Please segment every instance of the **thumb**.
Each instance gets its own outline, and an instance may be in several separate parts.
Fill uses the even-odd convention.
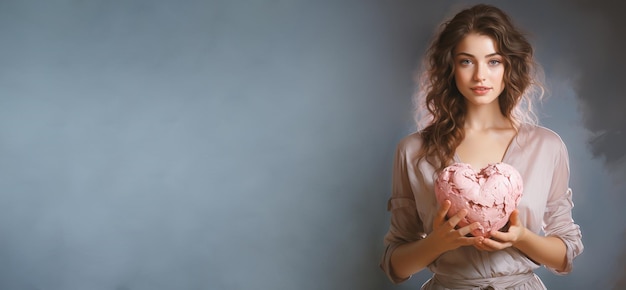
[[[511,214],[509,219],[511,223],[516,225],[520,224],[519,215],[519,213],[517,209],[515,209]]]

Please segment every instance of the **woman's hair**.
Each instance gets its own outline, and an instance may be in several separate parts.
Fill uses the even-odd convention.
[[[512,23],[509,17],[501,10],[493,6],[480,4],[461,11],[450,20],[441,25],[441,29],[432,42],[426,53],[424,63],[423,74],[420,80],[420,90],[417,95],[416,119],[419,129],[425,120],[426,125],[421,131],[423,142],[419,157],[425,159],[440,171],[452,162],[456,149],[464,138],[463,127],[466,115],[466,101],[456,86],[454,75],[455,68],[453,54],[455,47],[467,34],[474,33],[490,37],[494,42],[498,53],[502,56],[505,69],[503,80],[505,88],[498,98],[501,113],[510,120],[516,129],[521,122],[537,123],[532,110],[531,98],[537,88],[541,97],[544,90],[538,81],[540,69],[533,60],[533,48],[522,33]]]

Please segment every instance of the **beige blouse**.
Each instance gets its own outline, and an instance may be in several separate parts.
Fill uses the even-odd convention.
[[[572,192],[569,186],[569,161],[566,146],[555,132],[543,127],[523,123],[504,155],[502,162],[509,164],[516,168],[522,176],[524,183],[523,195],[518,207],[520,220],[530,230],[538,234],[542,232],[547,236],[557,236],[563,240],[567,248],[567,266],[564,272],[551,271],[557,274],[566,274],[571,271],[573,259],[583,251],[580,227],[572,220]],[[399,283],[405,280],[395,276],[390,266],[390,257],[395,248],[401,244],[422,239],[432,231],[432,223],[438,207],[434,192],[435,168],[422,159],[419,164],[416,157],[422,142],[419,133],[414,133],[401,140],[398,145],[393,168],[392,193],[388,203],[391,219],[389,230],[384,239],[385,251],[380,265],[392,282]],[[444,253],[427,267],[435,274],[421,289],[545,289],[538,277],[532,273],[539,265],[514,248],[491,252],[481,251],[472,246],[466,246]],[[462,162],[456,156],[454,162]]]

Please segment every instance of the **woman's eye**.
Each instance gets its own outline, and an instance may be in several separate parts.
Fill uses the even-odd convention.
[[[468,65],[472,63],[471,60],[467,59],[462,59],[460,62],[461,65]]]
[[[499,60],[490,60],[489,63],[490,65],[494,65],[494,66],[499,64],[502,62]]]

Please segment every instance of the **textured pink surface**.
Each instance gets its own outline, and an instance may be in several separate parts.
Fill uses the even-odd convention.
[[[521,198],[523,190],[523,182],[520,174],[515,168],[505,163],[499,163],[491,164],[477,172],[468,164],[462,163],[455,163],[445,168],[435,181],[435,191],[437,200],[440,204],[447,199],[451,201],[451,207],[448,212],[448,217],[455,215],[458,211],[464,208],[468,210],[468,215],[458,223],[459,228],[478,221],[484,227],[473,231],[471,235],[489,237],[489,232],[493,229],[498,230],[507,224],[510,215],[516,208]]]

